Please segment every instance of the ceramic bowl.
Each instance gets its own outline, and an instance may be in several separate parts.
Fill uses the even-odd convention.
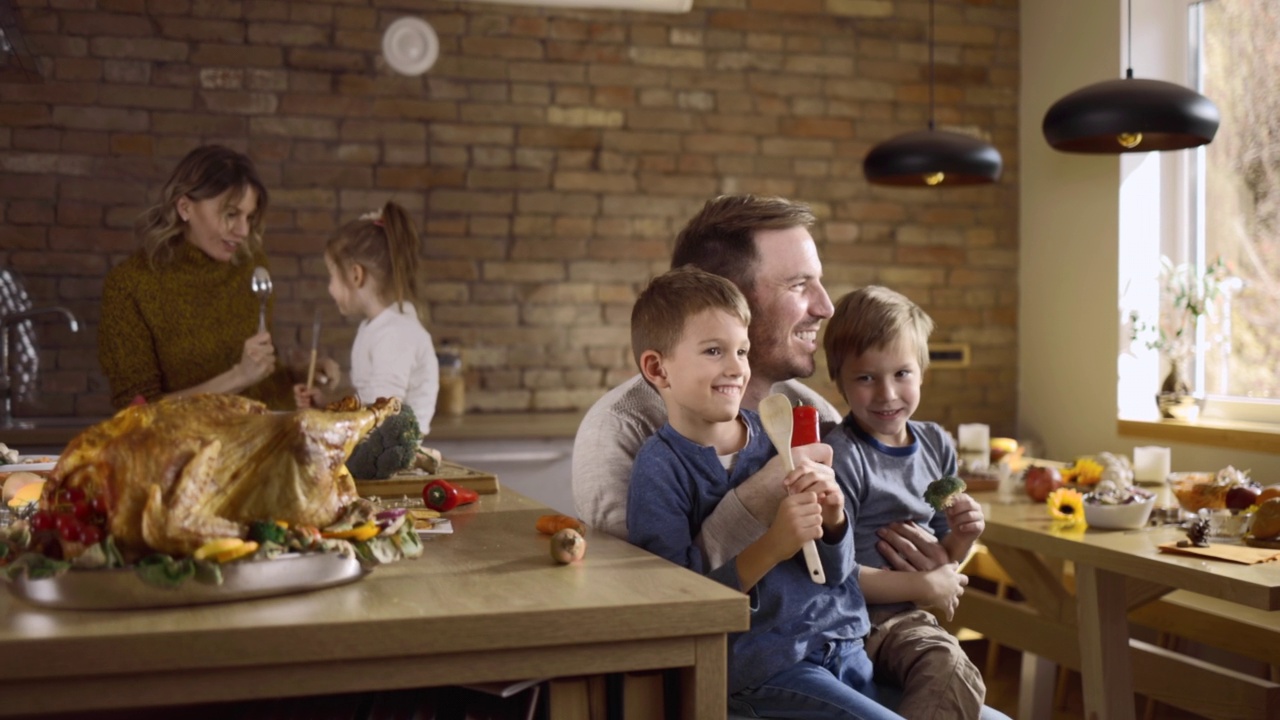
[[[1139,501],[1122,504],[1112,504],[1092,503],[1086,500],[1083,505],[1085,519],[1088,526],[1092,528],[1105,529],[1138,529],[1144,527],[1147,523],[1155,503],[1155,496]]]

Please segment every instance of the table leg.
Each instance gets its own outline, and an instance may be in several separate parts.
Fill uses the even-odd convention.
[[[1051,718],[1056,676],[1056,664],[1049,659],[1027,652],[1022,652],[1018,704],[1018,718]]]
[[[725,720],[727,713],[727,640],[725,635],[701,636],[695,639],[695,665],[682,669],[682,690],[681,694],[682,716],[685,720]]]
[[[1135,720],[1135,709],[1124,576],[1077,563],[1076,571],[1081,669],[1085,715],[1090,720]]]

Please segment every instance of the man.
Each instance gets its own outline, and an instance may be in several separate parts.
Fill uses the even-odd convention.
[[[818,331],[823,320],[832,316],[833,305],[821,282],[822,267],[809,229],[815,219],[808,206],[778,198],[737,195],[710,200],[678,235],[672,259],[672,268],[691,265],[733,281],[745,294],[753,317],[749,328],[751,377],[741,405],[754,411],[765,396],[775,391],[818,408],[824,423],[839,423],[839,412],[821,396],[794,379],[813,375]],[[605,394],[586,414],[575,439],[572,482],[577,513],[590,526],[626,540],[627,487],[633,460],[643,442],[667,421],[660,395],[638,375]],[[733,556],[764,534],[783,495],[783,465],[777,457],[725,498],[705,522],[698,541],[712,564]],[[796,449],[796,453],[819,462],[830,462],[830,448],[821,444]]]
[[[820,395],[796,380],[814,374],[818,329],[835,311],[822,282],[822,267],[809,228],[816,220],[807,206],[780,198],[734,195],[711,200],[688,222],[676,239],[671,268],[691,265],[733,281],[746,297],[752,317],[748,330],[751,376],[740,406],[754,410],[769,393],[778,392],[818,408],[822,422],[821,435],[843,419],[838,411]],[[585,415],[574,441],[572,483],[576,512],[590,527],[627,540],[626,507],[632,463],[642,444],[667,421],[662,398],[639,374],[606,393]],[[711,568],[733,557],[765,533],[785,492],[782,481],[786,474],[779,457],[774,457],[759,471],[726,495],[706,519],[696,540]],[[896,523],[881,529],[878,549],[895,570],[933,570],[950,561],[944,548],[926,531],[910,523]],[[829,464],[832,458],[831,446],[816,444],[793,449],[793,455]],[[984,706],[980,718],[1004,718],[999,712]]]

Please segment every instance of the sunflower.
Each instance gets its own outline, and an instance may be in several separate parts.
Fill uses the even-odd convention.
[[[1100,481],[1103,469],[1102,465],[1093,459],[1086,457],[1082,457],[1077,459],[1071,464],[1061,470],[1063,482],[1081,485],[1095,485]]]
[[[1077,490],[1066,488],[1059,488],[1051,493],[1047,499],[1047,503],[1049,511],[1054,520],[1067,525],[1084,524],[1083,497]]]

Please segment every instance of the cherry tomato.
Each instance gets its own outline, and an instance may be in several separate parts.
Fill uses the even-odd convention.
[[[55,526],[59,536],[66,540],[75,541],[79,536],[81,524],[79,520],[72,514],[59,514],[55,519]]]
[[[88,521],[92,515],[92,511],[88,503],[81,501],[73,504],[72,508],[72,512],[77,519],[83,521]]]
[[[64,487],[59,490],[57,500],[60,503],[74,504],[83,501],[85,497],[85,493],[81,488],[75,487]]]
[[[44,511],[39,511],[32,516],[30,526],[33,531],[46,531],[55,529],[55,518],[51,513]]]
[[[103,534],[102,530],[97,526],[85,524],[80,528],[78,540],[86,546],[96,544],[102,540]]]
[[[107,504],[105,495],[99,494],[93,497],[89,502],[89,506],[95,514],[102,515],[107,515]]]

